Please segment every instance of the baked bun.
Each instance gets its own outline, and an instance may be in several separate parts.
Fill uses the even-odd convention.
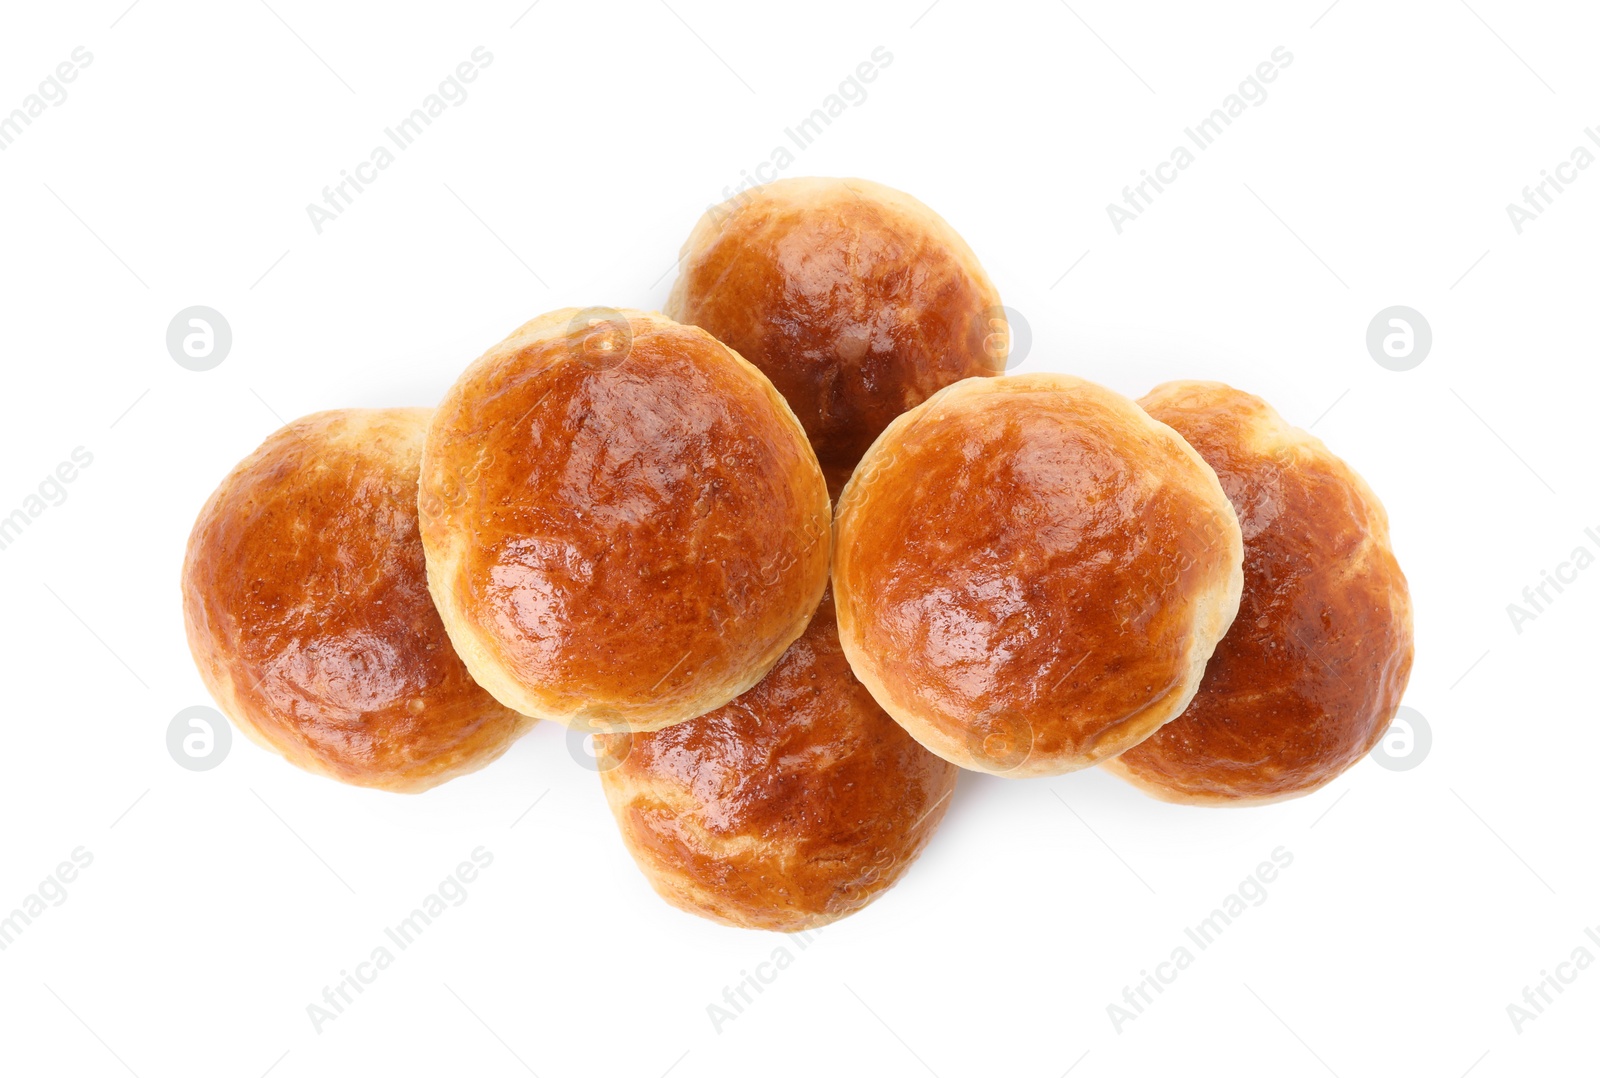
[[[703,327],[764,371],[797,413],[836,494],[870,444],[892,419],[946,385],[967,377],[1001,373],[1010,346],[998,293],[967,244],[942,218],[908,194],[861,179],[791,178],[756,187],[706,211],[681,249],[680,272],[665,309],[673,319]]]
[[[1216,382],[1174,382],[1159,386],[1140,402],[1153,416],[1177,429],[1215,469],[1238,514],[1244,536],[1244,587],[1238,618],[1212,658],[1198,692],[1182,716],[1104,766],[1154,796],[1171,801],[1213,805],[1269,802],[1307,794],[1332,780],[1371,750],[1392,722],[1409,676],[1413,651],[1412,614],[1407,584],[1391,550],[1385,510],[1366,483],[1316,438],[1288,424],[1261,399]]]
[[[224,712],[247,736],[301,768],[356,785],[414,793],[480,767],[502,754],[534,721],[500,705],[473,681],[449,642],[427,589],[417,518],[417,477],[429,409],[334,410],[301,418],[276,432],[230,473],[203,507],[189,539],[182,578],[187,639],[203,681]]]
[[[829,502],[822,475],[798,422],[766,377],[704,331],[644,312],[594,308],[556,311],[529,322],[470,366],[440,403],[428,433],[421,474],[421,526],[431,588],[447,630],[474,677],[508,708],[594,730],[655,730],[718,708],[759,681],[805,628],[827,583]]]
[[[1214,472],[1177,434],[1116,393],[1084,380],[1061,375],[1037,374],[959,382],[892,422],[866,455],[841,497],[836,518],[833,578],[841,642],[855,673],[883,707],[929,750],[963,767],[1020,778],[1074,771],[1135,745],[1182,711],[1197,688],[1207,659],[1235,616],[1242,582],[1240,529]]]
[[[676,907],[729,925],[788,932],[818,927],[862,908],[900,879],[944,816],[958,770],[926,751],[881,710],[851,672],[839,645],[831,601],[826,595],[814,621],[762,682],[723,708],[656,733],[601,736],[596,746],[604,789],[628,849],[659,895]]]

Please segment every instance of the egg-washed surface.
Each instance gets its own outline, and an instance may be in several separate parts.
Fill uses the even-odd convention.
[[[958,769],[923,749],[876,704],[852,673],[839,645],[831,600],[826,598],[807,630],[759,685],[714,712],[655,733],[602,737],[599,757],[622,762],[602,773],[602,782],[628,849],[658,892],[677,907],[735,926],[782,931],[818,927],[863,907],[900,878],[927,842],[945,812]]]
[[[802,422],[835,494],[875,437],[895,417],[958,379],[1001,373],[1007,353],[1006,328],[997,292],[966,242],[927,206],[898,191],[860,179],[794,178],[760,186],[708,211],[683,247],[680,274],[665,310],[676,320],[702,326],[770,376]]]
[[[1365,482],[1316,438],[1284,422],[1265,401],[1217,382],[1174,382],[1158,387],[1140,401],[1153,416],[1177,429],[1216,470],[1243,528],[1245,580],[1238,618],[1212,658],[1198,692],[1183,715],[1106,766],[1155,795],[1173,800],[1215,803],[1262,802],[1306,794],[1328,782],[1370,752],[1392,720],[1409,677],[1413,654],[1412,611],[1407,584],[1392,551],[1385,510]]]
[[[1019,777],[1073,770],[1126,748],[1181,711],[1238,603],[1241,552],[1238,525],[1213,473],[1177,435],[1110,390],[1067,376],[1035,375],[959,382],[893,423],[862,463],[840,501],[833,577],[844,645],[857,674],[886,708],[930,749],[963,766]]]
[[[827,582],[829,505],[820,470],[795,418],[765,377],[703,331],[640,312],[612,311],[592,317],[568,309],[527,324],[474,364],[448,393],[430,429],[422,473],[422,518],[431,582],[451,633],[475,677],[502,701],[526,713],[608,729],[655,729],[719,706],[756,682],[803,630]]]
[[[300,766],[344,781],[397,790],[418,790],[491,761],[532,723],[500,705],[473,681],[452,647],[427,589],[417,518],[417,473],[429,409],[336,410],[304,417],[275,433],[228,476],[206,504],[193,529],[183,571],[183,600],[190,646],[207,687],[242,731]]]

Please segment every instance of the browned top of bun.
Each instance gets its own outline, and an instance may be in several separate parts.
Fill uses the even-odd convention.
[[[1212,472],[1172,431],[1153,421],[1127,399],[1083,380],[1057,375],[1032,375],[959,382],[895,422],[864,459],[839,502],[834,579],[843,643],[858,675],[885,707],[931,749],[964,766],[1017,776],[1060,773],[1122,750],[1182,709],[1216,640],[1232,618],[1239,588],[1239,528]]]
[[[652,734],[606,735],[599,749],[622,762],[601,776],[628,849],[661,895],[678,907],[735,926],[784,931],[815,927],[857,910],[895,882],[927,842],[945,810],[958,770],[925,750],[881,710],[852,675],[838,643],[832,601],[826,598],[806,632],[761,683],[722,709]]]
[[[765,377],[702,330],[642,312],[565,310],[534,320],[476,362],[446,395],[429,430],[421,481],[422,528],[430,577],[448,628],[476,677],[501,700],[525,713],[616,729],[650,729],[702,713],[755,684],[805,626],[827,581],[829,503],[819,468],[793,415]]]
[[[1413,660],[1411,609],[1407,584],[1390,547],[1386,513],[1366,483],[1313,436],[1288,425],[1261,399],[1218,383],[1174,382],[1158,387],[1140,402],[1152,415],[1177,429],[1216,470],[1243,528],[1245,580],[1239,615],[1209,663],[1200,690],[1183,715],[1115,761],[1116,770],[1158,796],[1195,801],[1274,800],[1315,790],[1358,760],[1376,744],[1397,710]]]
[[[284,426],[234,469],[204,506],[192,530],[183,570],[183,599],[189,643],[203,678],[217,700],[246,733],[301,766],[348,782],[397,790],[420,790],[497,756],[530,721],[501,707],[473,681],[451,646],[428,592],[416,512],[416,478],[428,409],[338,410],[311,415]]]
[[[859,179],[794,178],[757,187],[707,212],[684,246],[680,275],[666,309],[676,319],[704,327],[767,373],[799,417],[835,490],[877,435],[896,416],[955,380],[1002,371],[1007,348],[999,295],[966,243],[927,206],[898,191]]]

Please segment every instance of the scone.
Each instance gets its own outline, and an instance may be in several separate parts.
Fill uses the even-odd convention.
[[[1412,612],[1407,584],[1391,549],[1386,512],[1367,484],[1315,437],[1286,423],[1268,404],[1252,395],[1215,382],[1171,382],[1158,387],[1140,402],[1152,416],[1178,430],[1215,469],[1244,529],[1244,584],[1239,616],[1215,652],[1196,696],[1182,715],[1139,745],[1103,765],[1148,793],[1164,800],[1210,805],[1259,804],[1305,795],[1329,782],[1372,750],[1393,720],[1409,677],[1413,652]]]
[[[841,641],[856,675],[884,708],[929,750],[963,767],[1015,777],[1061,774],[1126,750],[1181,713],[1196,689],[1208,658],[1234,618],[1240,596],[1242,549],[1238,522],[1213,470],[1177,434],[1113,391],[1070,376],[1037,374],[958,382],[894,421],[874,443],[845,489],[837,511],[833,579]]]
[[[307,416],[280,429],[232,471],[204,506],[192,530],[181,575],[188,642],[204,683],[225,713],[250,738],[307,770],[353,784],[403,792],[418,792],[493,761],[534,721],[501,705],[474,682],[451,646],[428,592],[416,508],[418,470],[429,409],[335,410]]]
[[[839,646],[831,602],[826,596],[813,623],[762,682],[729,704],[709,714],[656,733],[602,736],[597,743],[603,787],[628,849],[657,892],[672,905],[731,926],[790,932],[819,927],[866,906],[901,877],[928,841],[947,808],[958,770],[925,750],[881,710],[852,674]]]
[[[656,730],[723,705],[758,682],[806,627],[827,584],[829,501],[821,473],[799,423],[765,376],[703,330],[639,311],[569,308],[533,319],[474,363],[447,393],[428,430],[420,482],[421,529],[430,586],[448,633],[473,676],[502,703],[520,712],[596,730]]]
[[[753,188],[707,211],[682,247],[679,275],[665,309],[677,321],[700,325],[764,371],[786,398],[805,427],[835,495],[877,434],[894,418],[946,385],[967,377],[998,374],[1004,369],[1009,347],[1008,328],[997,291],[970,248],[945,221],[914,197],[861,179],[790,178]]]

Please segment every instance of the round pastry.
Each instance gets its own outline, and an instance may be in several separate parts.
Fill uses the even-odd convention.
[[[635,310],[559,310],[529,322],[470,366],[438,407],[428,433],[421,470],[421,528],[431,589],[451,639],[477,681],[509,708],[593,730],[657,730],[721,706],[759,681],[805,628],[827,583],[829,501],[820,470],[798,422],[765,376],[703,330]]]
[[[474,682],[452,648],[428,592],[417,520],[417,477],[429,409],[335,410],[301,418],[274,433],[227,476],[202,509],[190,536],[181,578],[187,638],[202,679],[220,707],[247,736],[298,766],[351,784],[414,793],[480,767],[502,754],[534,721],[502,706]]]
[[[861,909],[898,881],[926,844],[946,810],[958,770],[925,750],[881,710],[855,678],[840,648],[831,601],[826,595],[814,621],[761,683],[721,709],[656,733],[603,735],[596,740],[604,789],[627,848],[660,896],[678,908],[736,927],[792,932],[821,926]]]
[[[957,382],[891,423],[864,458],[841,497],[837,513],[833,578],[841,642],[855,673],[883,707],[929,750],[965,768],[1017,777],[1054,775],[1082,768],[1137,744],[1182,711],[1197,687],[1207,660],[1236,613],[1242,580],[1240,527],[1213,471],[1177,434],[1110,389],[1059,374]]]
[[[969,247],[943,219],[910,195],[861,179],[791,178],[756,187],[706,211],[682,248],[679,275],[665,309],[672,318],[705,328],[764,371],[796,411],[835,493],[872,442],[892,419],[946,385],[967,377],[1001,373],[1009,350],[1008,329],[997,292]]]
[[[1212,658],[1198,692],[1182,716],[1104,766],[1153,796],[1176,802],[1217,805],[1263,803],[1304,795],[1326,784],[1371,751],[1392,722],[1409,676],[1413,652],[1412,613],[1407,583],[1391,550],[1386,512],[1367,484],[1315,437],[1286,423],[1269,405],[1252,395],[1215,382],[1172,382],[1158,387],[1140,401],[1150,414],[1177,429],[1215,469],[1237,512],[1244,536],[1244,585],[1238,618]]]

